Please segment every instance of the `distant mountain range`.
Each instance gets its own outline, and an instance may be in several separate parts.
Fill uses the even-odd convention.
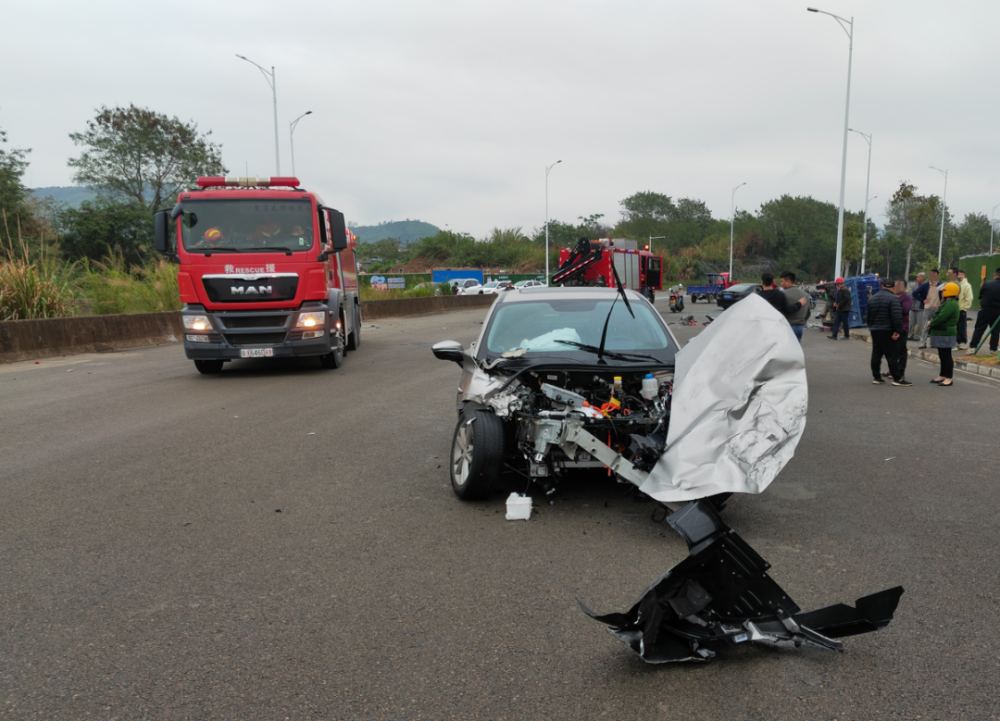
[[[416,220],[407,219],[403,221],[389,221],[370,226],[352,225],[351,229],[360,242],[372,243],[388,238],[395,238],[406,244],[435,235],[441,231],[436,225]],[[83,201],[95,199],[96,195],[90,188],[75,186],[52,186],[31,190],[33,196],[40,198],[50,197],[73,208],[78,208]]]
[[[405,245],[423,238],[436,235],[441,229],[432,224],[417,220],[407,220],[401,221],[388,221],[371,226],[350,225],[351,230],[360,242],[373,243],[383,239],[392,238],[398,239]]]
[[[74,208],[78,208],[83,201],[95,199],[96,195],[93,191],[86,187],[72,186],[51,186],[53,187],[36,188],[31,191],[33,196],[39,198],[51,197],[58,202],[66,204]]]

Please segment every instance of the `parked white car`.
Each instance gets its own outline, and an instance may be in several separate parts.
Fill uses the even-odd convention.
[[[491,281],[481,285],[475,285],[460,289],[461,295],[494,295],[504,291],[510,287],[510,281]]]
[[[520,288],[543,287],[546,285],[540,281],[536,280],[522,280],[514,283],[514,288]]]

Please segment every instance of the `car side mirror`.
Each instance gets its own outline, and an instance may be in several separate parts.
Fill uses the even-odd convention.
[[[456,341],[447,340],[437,343],[432,346],[432,352],[436,358],[455,362],[460,366],[464,368],[464,352],[462,344]]]
[[[154,218],[155,232],[155,247],[157,251],[163,254],[170,254],[169,233],[169,211],[162,211],[155,214]]]

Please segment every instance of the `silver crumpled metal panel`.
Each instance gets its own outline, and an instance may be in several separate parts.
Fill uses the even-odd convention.
[[[761,493],[774,479],[793,454],[805,428],[808,400],[808,391],[803,352],[786,319],[761,297],[752,295],[730,307],[677,354],[674,389],[666,449],[639,489],[660,502],[685,502],[721,493]]]

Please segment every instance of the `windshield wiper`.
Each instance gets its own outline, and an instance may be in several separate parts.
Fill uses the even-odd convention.
[[[648,360],[661,363],[659,359],[648,355],[632,353],[624,353],[606,350],[600,347],[567,340],[556,340],[556,342],[572,346],[582,350],[594,353],[601,357],[607,357],[625,361],[637,359]]]
[[[290,257],[292,254],[292,250],[286,247],[258,247],[256,248],[252,248],[246,249],[240,252],[248,252],[271,251],[278,251],[283,252]]]

